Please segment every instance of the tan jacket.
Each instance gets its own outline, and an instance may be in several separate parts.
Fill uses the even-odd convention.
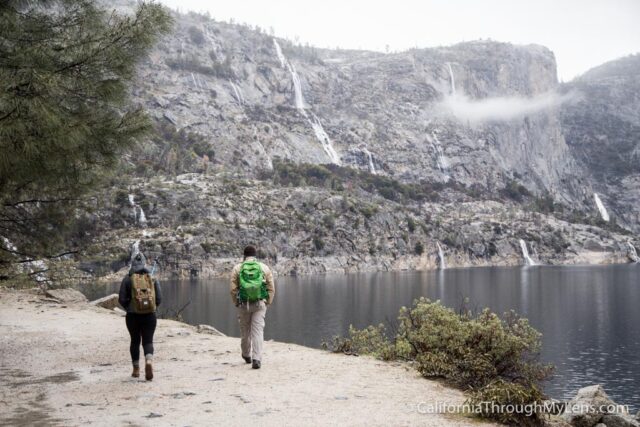
[[[270,269],[266,264],[259,262],[263,273],[266,284],[266,288],[268,295],[268,299],[266,302],[267,306],[272,303],[275,293],[275,286],[274,282],[273,275]],[[239,274],[242,264],[243,263],[238,263],[233,269],[231,274],[230,289],[231,298],[233,303],[236,304],[237,302],[237,296],[239,289]],[[248,257],[246,261],[256,260],[252,257]]]

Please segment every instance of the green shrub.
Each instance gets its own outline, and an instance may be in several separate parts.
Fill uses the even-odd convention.
[[[333,215],[329,214],[328,214],[324,216],[322,220],[325,227],[329,229],[333,229],[335,226],[335,219]]]
[[[185,58],[168,58],[164,61],[172,70],[180,70],[198,73],[223,78],[232,79],[236,77],[232,67],[231,59],[228,55],[223,62],[213,62],[211,66],[202,63],[199,57],[193,56]]]
[[[467,401],[470,405],[482,407],[485,402],[492,402],[492,404],[501,406],[514,405],[526,405],[535,401],[539,402],[545,399],[544,395],[536,384],[525,384],[506,381],[502,379],[497,379],[483,387],[469,392],[469,397]],[[529,417],[513,413],[496,411],[495,413],[482,415],[487,418],[492,418],[500,422],[508,425],[527,426],[536,426],[543,425],[540,416],[536,415]]]
[[[532,204],[531,209],[538,212],[545,213],[553,213],[556,209],[556,205],[552,196],[549,192],[547,192],[541,196],[535,198]]]
[[[360,207],[360,211],[365,217],[365,218],[369,219],[378,212],[378,207],[375,205],[365,205]]]
[[[439,303],[420,298],[410,310],[404,307],[399,312],[397,334],[390,339],[382,326],[366,328],[362,330],[350,328],[348,338],[334,338],[332,350],[347,351],[351,354],[369,354],[385,360],[394,359],[412,361],[421,375],[427,378],[438,378],[469,392],[469,403],[492,402],[499,404],[523,404],[541,401],[544,397],[540,383],[551,376],[553,367],[540,363],[541,334],[529,325],[528,321],[517,316],[513,311],[505,314],[502,319],[487,309],[476,315],[469,312],[457,313]],[[537,414],[528,417],[524,414],[510,413],[484,413],[480,416],[520,425],[536,425],[540,420]]]
[[[350,355],[367,354],[385,360],[392,360],[396,358],[395,348],[387,337],[387,332],[385,326],[381,324],[377,326],[368,326],[366,329],[359,330],[350,325],[348,338],[335,337],[330,345],[325,342],[321,345],[326,349],[331,348],[332,351]]]
[[[188,33],[190,38],[192,42],[198,45],[200,45],[205,42],[205,38],[203,32],[198,28],[192,25],[188,29]]]
[[[422,255],[424,252],[424,247],[422,243],[420,242],[415,243],[414,252],[417,255]]]
[[[211,243],[208,242],[204,242],[200,244],[206,254],[209,254],[213,252],[215,245]]]
[[[329,188],[338,191],[342,191],[346,188],[358,188],[373,194],[377,194],[386,199],[399,202],[416,201],[421,202],[427,200],[434,201],[438,199],[440,190],[446,186],[442,183],[422,181],[418,183],[403,183],[392,178],[363,171],[359,171],[353,168],[334,165],[299,164],[289,161],[275,159],[273,164],[274,168],[271,178],[276,184],[288,186],[311,186]],[[457,188],[458,184],[452,182],[446,185]]]
[[[321,237],[316,235],[316,236],[313,237],[313,243],[314,247],[317,251],[321,251],[324,248],[325,244]]]
[[[505,187],[499,191],[505,197],[513,200],[518,202],[522,202],[525,197],[532,196],[528,189],[521,184],[514,180],[510,179],[505,183]]]
[[[407,226],[410,233],[412,233],[414,232],[416,228],[416,224],[414,220],[410,217],[408,217],[406,218],[407,222]]]

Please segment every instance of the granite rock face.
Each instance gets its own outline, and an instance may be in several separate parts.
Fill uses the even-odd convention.
[[[554,54],[542,46],[479,41],[451,46],[386,54],[366,51],[318,49],[275,38],[260,29],[214,21],[200,14],[175,14],[176,27],[141,65],[133,95],[149,112],[159,132],[136,151],[134,167],[115,187],[101,192],[103,203],[89,220],[97,236],[83,264],[99,275],[125,268],[133,242],[160,261],[162,273],[183,276],[219,275],[229,270],[246,242],[257,243],[278,272],[286,274],[437,268],[437,244],[442,245],[448,266],[522,264],[521,239],[534,259],[544,264],[633,262],[639,242],[628,230],[638,231],[640,182],[635,170],[640,134],[636,126],[638,62],[634,58],[602,66],[567,84],[558,84]],[[593,201],[596,192],[612,218],[607,223]],[[135,207],[127,201],[127,193],[135,195]]]
[[[471,42],[443,48],[415,50],[393,54],[331,50],[297,46],[249,28],[211,21],[196,15],[178,15],[175,33],[163,42],[141,69],[137,96],[158,120],[182,130],[205,136],[208,146],[197,149],[200,159],[182,172],[193,172],[202,167],[203,153],[216,165],[252,173],[269,168],[274,157],[309,163],[332,163],[316,131],[319,123],[343,165],[388,175],[404,181],[451,180],[496,191],[514,178],[534,192],[548,191],[564,202],[582,201],[583,177],[565,142],[558,113],[560,102],[554,54],[542,46],[519,46],[494,42]],[[165,151],[163,161],[173,166],[172,150]],[[286,62],[279,61],[278,48]]]
[[[562,108],[561,115],[562,128],[571,152],[583,169],[588,172],[589,180],[608,206],[617,220],[637,233],[640,229],[640,113],[640,55],[634,55],[606,63],[593,69],[571,82],[564,85],[563,90],[572,91],[581,95],[576,102],[568,104]]]

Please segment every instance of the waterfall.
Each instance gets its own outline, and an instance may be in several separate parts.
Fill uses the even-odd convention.
[[[308,114],[305,107],[300,78],[295,68],[285,57],[275,37],[273,40],[277,56],[280,62],[282,67],[287,69],[291,75],[294,88],[294,101],[296,109],[305,117],[312,128],[316,137],[322,145],[325,152],[332,163],[339,165],[341,164],[339,156],[333,147],[332,143],[328,135],[324,129],[318,117],[312,113]]]
[[[230,82],[231,87],[232,87],[237,101],[240,105],[244,105],[244,98],[241,90],[237,85],[232,82]]]
[[[129,202],[132,207],[132,210],[133,216],[137,223],[138,223],[144,226],[146,224],[147,220],[146,216],[142,207],[135,203],[135,198],[133,194],[129,194],[128,197]]]
[[[191,74],[192,79],[195,89],[199,89],[200,88],[193,73],[194,72],[189,73]]]
[[[210,88],[208,84],[206,79],[203,79],[199,76],[198,75],[198,79],[200,86],[206,88],[208,91]]]
[[[303,114],[306,118],[306,114],[304,111],[304,100],[302,92],[301,83],[299,76],[294,66],[287,60],[282,51],[276,39],[273,39],[276,50],[277,56],[281,63],[282,67],[287,69],[291,75],[294,87],[295,103],[295,107],[299,110],[301,110]]]
[[[450,77],[451,93],[451,95],[456,95],[455,82],[454,76],[451,65],[448,61],[447,63],[447,65]]]
[[[520,239],[519,241],[523,257],[526,261],[526,265],[531,266],[537,265],[535,261],[529,256],[529,254],[526,243],[523,239]]]
[[[146,216],[141,206],[138,206],[139,211],[139,215],[138,219],[141,224],[146,224],[147,221]]]
[[[295,98],[295,107],[300,110],[304,110],[304,101],[302,93],[301,84],[299,77],[295,68],[286,58],[282,52],[281,48],[278,43],[276,39],[273,39],[276,52],[276,54],[280,62],[282,67],[287,69],[291,75],[294,86]]]
[[[635,263],[639,263],[640,262],[640,258],[637,253],[635,246],[630,242],[632,241],[627,241],[627,244],[629,249],[628,254],[629,252],[629,256]]]
[[[275,46],[276,52],[276,54],[280,62],[281,66],[281,67],[286,68],[287,61],[282,52],[281,48],[278,43],[276,39],[274,37],[273,41]]]
[[[132,244],[131,249],[131,253],[130,262],[133,262],[134,257],[140,252],[139,248],[140,240],[137,240]]]
[[[289,64],[289,69],[292,76],[292,80],[294,85],[295,101],[295,105],[297,109],[304,111],[304,101],[302,92],[301,83],[298,74],[293,65]]]
[[[372,153],[366,148],[368,147],[363,147],[362,150],[364,152],[368,159],[368,161],[370,173],[375,174],[376,174],[376,171],[375,166],[373,162],[373,158]]]
[[[129,202],[132,207],[134,217],[136,221],[143,229],[142,233],[143,237],[148,237],[149,233],[143,228],[146,226],[147,220],[146,216],[144,211],[140,205],[136,204],[135,200],[135,196],[133,194],[129,194],[128,197]],[[134,258],[140,251],[139,247],[140,243],[139,239],[132,243],[130,251],[131,252],[130,261],[131,263]]]
[[[325,152],[333,163],[340,165],[340,159],[333,147],[330,139],[328,135],[323,128],[318,118],[315,114],[311,113],[311,118],[307,117],[317,138],[321,143]]]
[[[442,172],[446,170],[450,167],[449,166],[448,162],[445,156],[443,151],[442,146],[435,132],[433,132],[432,135],[435,142],[434,147],[435,148],[438,159],[438,165]]]
[[[436,243],[438,250],[439,264],[439,268],[443,270],[446,269],[446,262],[445,258],[444,253],[440,244],[438,243],[440,242],[436,242]]]
[[[447,159],[442,148],[442,146],[437,136],[435,131],[430,134],[432,135],[427,135],[427,139],[431,144],[432,149],[436,158],[436,162],[439,170],[445,177],[445,181],[449,181],[450,177],[448,172],[449,164]]]
[[[135,221],[137,218],[136,206],[134,196],[133,194],[129,194],[128,197],[129,202],[132,208],[132,213]]]
[[[594,198],[596,205],[601,217],[605,222],[609,222],[610,218],[610,217],[605,207],[598,194],[594,192]]]

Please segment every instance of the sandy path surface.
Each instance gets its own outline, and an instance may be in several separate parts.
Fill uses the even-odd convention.
[[[193,425],[316,425],[323,424],[459,426],[479,424],[475,420],[455,415],[421,414],[416,408],[419,403],[461,403],[465,399],[461,393],[419,377],[416,372],[398,364],[385,363],[366,357],[350,357],[284,343],[266,342],[263,369],[253,370],[240,359],[239,339],[198,333],[192,326],[165,320],[159,321],[155,342],[155,379],[151,382],[130,378],[129,343],[123,317],[113,312],[83,304],[57,304],[30,293],[0,290],[0,425]]]

